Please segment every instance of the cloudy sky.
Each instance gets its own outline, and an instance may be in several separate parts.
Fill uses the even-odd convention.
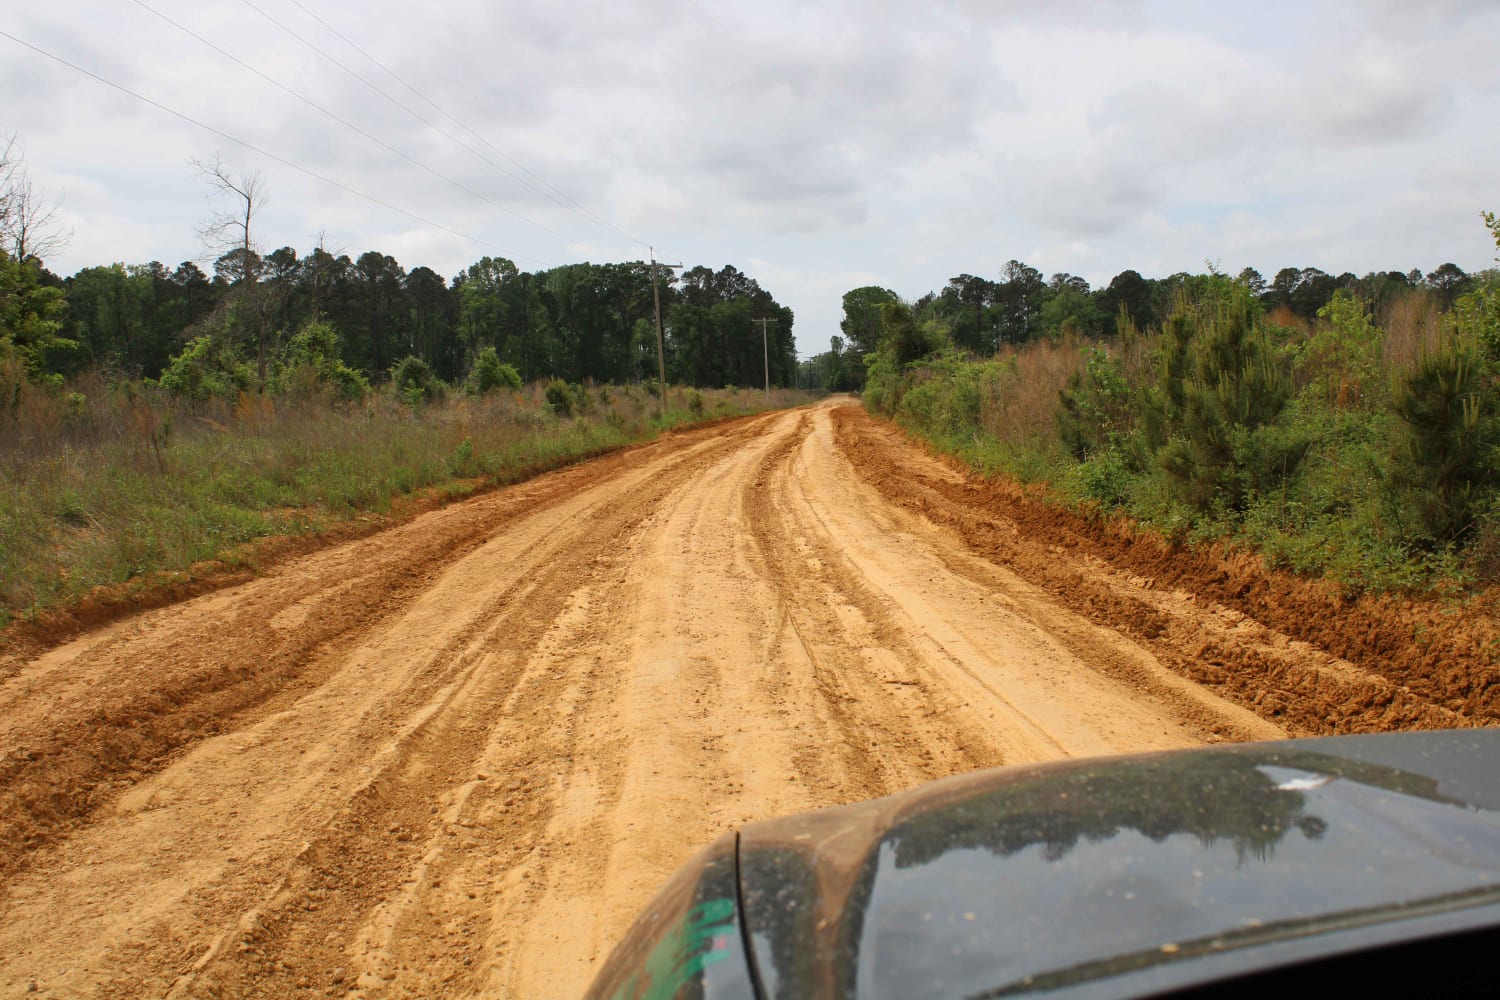
[[[269,196],[258,239],[266,247],[376,249],[450,276],[484,254],[511,256],[524,270],[570,262],[642,259],[651,243],[665,261],[739,266],[795,311],[801,352],[826,350],[848,288],[881,283],[912,299],[964,271],[994,278],[1009,258],[1103,283],[1127,267],[1153,277],[1184,270],[1317,266],[1329,271],[1491,266],[1495,253],[1478,213],[1500,203],[1500,3],[1458,0],[1238,4],[987,0],[691,3],[513,0],[445,3],[441,9],[377,0],[74,0],[10,6],[0,30],[261,151],[252,151],[0,36],[0,131],[22,137],[33,182],[61,203],[72,242],[48,264],[63,275],[92,264],[200,258],[195,228],[211,211],[194,158],[261,173]]]

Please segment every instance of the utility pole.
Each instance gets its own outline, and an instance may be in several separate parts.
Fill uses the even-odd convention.
[[[767,325],[777,321],[773,318],[751,319],[751,323],[760,323],[763,337],[763,351],[765,370],[765,387],[766,401],[768,405],[770,401],[769,382],[768,345]]]
[[[666,390],[664,359],[664,340],[657,272],[658,263],[654,260],[654,247],[647,247],[651,260],[651,272],[652,276],[659,371],[659,412],[664,416],[666,405]],[[682,263],[659,265],[671,269],[682,268]]]

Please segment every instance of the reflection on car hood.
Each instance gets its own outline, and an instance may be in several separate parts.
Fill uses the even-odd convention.
[[[1464,731],[1290,741],[989,771],[942,782],[887,799],[746,827],[738,848],[745,931],[765,995],[880,998],[999,996],[1039,989],[1122,995],[1122,977],[1153,989],[1187,982],[1185,968],[1231,974],[1281,956],[1327,952],[1331,936],[1351,948],[1375,943],[1394,920],[1461,915],[1500,923],[1500,840],[1500,731]]]

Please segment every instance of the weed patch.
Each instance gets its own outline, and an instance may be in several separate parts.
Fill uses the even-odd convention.
[[[408,364],[411,392],[346,401],[334,394],[247,397],[232,406],[221,400],[175,402],[131,384],[112,387],[96,382],[51,394],[31,390],[0,431],[0,623],[79,600],[92,590],[166,572],[187,572],[196,562],[232,563],[243,544],[269,536],[313,533],[359,516],[388,511],[396,499],[427,489],[451,498],[467,497],[486,483],[505,484],[703,419],[750,413],[766,407],[761,392],[670,389],[665,414],[648,394],[632,386],[588,393],[565,386],[574,414],[557,413],[552,385],[446,396],[421,387],[420,372]],[[773,407],[804,403],[808,396],[785,389],[773,394]]]
[[[1049,485],[1056,501],[1078,508],[1119,512],[1179,543],[1234,543],[1256,550],[1270,565],[1335,581],[1352,592],[1421,589],[1494,582],[1500,533],[1500,290],[1483,286],[1440,314],[1427,295],[1396,300],[1379,321],[1358,300],[1340,291],[1311,323],[1263,314],[1245,292],[1228,279],[1213,279],[1148,333],[1122,321],[1119,338],[1099,343],[1066,336],[975,359],[940,344],[916,359],[896,335],[870,356],[865,404],[984,474]]]

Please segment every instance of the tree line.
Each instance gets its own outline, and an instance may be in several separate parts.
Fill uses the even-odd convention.
[[[943,293],[905,304],[885,289],[857,288],[845,296],[845,329],[855,345],[875,339],[875,349],[860,355],[865,403],[985,470],[1051,483],[1060,496],[1092,507],[1121,510],[1179,540],[1232,538],[1254,546],[1273,563],[1332,577],[1355,587],[1405,587],[1435,580],[1500,580],[1500,268],[1469,275],[1448,264],[1428,274],[1392,272],[1333,279],[1290,269],[1263,283],[1253,273],[1180,275],[1156,282],[1115,281],[1097,298],[1095,336],[1075,336],[1065,324],[977,350],[962,340],[963,317],[992,318],[984,304],[969,314],[954,283]],[[1485,221],[1500,252],[1500,218],[1486,213]],[[834,344],[848,369],[857,350]],[[1108,294],[1123,288],[1141,292],[1134,300]],[[1066,294],[1055,289],[1040,315]]]
[[[44,267],[44,255],[59,248],[52,217],[25,181],[24,165],[13,140],[0,146],[0,364],[9,366],[9,380],[60,381],[89,370],[211,393],[266,389],[295,364],[345,372],[343,385],[384,382],[416,365],[429,377],[451,384],[484,376],[478,367],[504,365],[521,379],[613,383],[652,381],[657,377],[656,299],[652,265],[643,261],[602,264],[584,262],[527,272],[505,257],[484,257],[449,279],[426,265],[409,269],[377,249],[353,255],[317,246],[305,255],[288,246],[264,254],[257,249],[258,215],[264,196],[258,174],[237,174],[218,162],[197,165],[225,207],[199,228],[203,246],[214,252],[211,275],[196,261],[95,265],[63,278]],[[750,276],[727,264],[721,268],[657,269],[667,377],[672,382],[703,387],[762,385],[796,385],[793,313]],[[764,345],[757,319],[770,319]]]
[[[918,326],[939,326],[956,348],[977,356],[990,356],[1006,347],[1071,335],[1091,339],[1116,337],[1123,317],[1143,330],[1159,325],[1168,318],[1183,295],[1198,295],[1210,279],[1225,277],[1212,266],[1208,275],[1181,272],[1157,279],[1146,278],[1131,268],[1118,273],[1105,287],[1092,288],[1086,279],[1061,271],[1046,279],[1038,269],[1011,259],[994,280],[965,273],[951,278],[943,288],[923,295],[910,305]],[[1433,294],[1444,312],[1475,286],[1476,278],[1450,262],[1424,274],[1420,269],[1331,274],[1314,267],[1285,267],[1269,279],[1249,266],[1232,279],[1268,314],[1278,313],[1310,323],[1340,290],[1379,312],[1404,295],[1420,290]],[[860,388],[866,379],[862,358],[876,349],[883,335],[882,306],[900,301],[896,292],[876,285],[849,290],[843,297],[842,336],[833,338],[830,351],[809,360],[809,368],[832,389]]]
[[[204,338],[255,368],[257,379],[265,380],[268,360],[283,352],[297,332],[318,319],[338,332],[343,362],[380,380],[403,357],[416,357],[448,383],[462,379],[487,347],[528,381],[555,377],[570,381],[627,382],[654,379],[657,366],[651,267],[645,262],[610,264],[577,263],[527,273],[505,258],[484,257],[449,281],[428,266],[405,270],[392,256],[373,250],[352,258],[317,248],[302,257],[286,246],[263,257],[235,251],[218,258],[212,277],[190,260],[170,269],[159,262],[88,267],[65,279],[51,274],[34,259],[6,262],[11,270],[26,271],[10,283],[56,290],[30,324],[53,328],[44,342],[37,330],[22,335],[38,373],[66,375],[101,368],[132,377],[158,379],[189,344]],[[659,272],[669,380],[698,386],[755,385],[764,380],[761,335],[750,319],[774,318],[769,331],[770,377],[774,385],[791,385],[794,377],[793,314],[752,278],[729,265],[717,271],[698,265],[679,276]],[[6,337],[16,343],[20,322],[6,325]]]

